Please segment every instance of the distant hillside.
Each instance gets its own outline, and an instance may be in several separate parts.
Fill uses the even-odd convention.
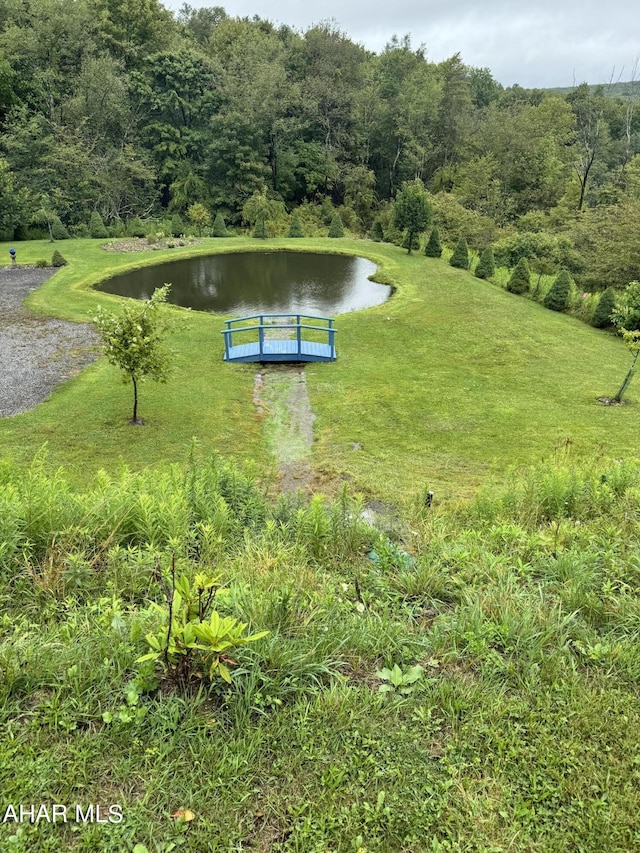
[[[634,81],[598,84],[589,86],[592,93],[600,84],[602,87],[606,96],[614,98],[621,98],[640,97],[640,80]],[[572,86],[568,87],[560,87],[550,88],[545,91],[553,92],[562,95],[570,93],[575,87]]]

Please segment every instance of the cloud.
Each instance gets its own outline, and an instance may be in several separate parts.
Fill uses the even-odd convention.
[[[503,85],[519,84],[527,87],[568,86],[575,82],[608,82],[615,67],[615,80],[624,66],[623,79],[628,79],[634,59],[640,54],[640,40],[635,36],[632,21],[637,18],[637,7],[628,0],[610,0],[605,5],[599,0],[540,0],[536,4],[493,0],[480,4],[475,0],[434,0],[426,3],[422,0],[352,0],[348,4],[337,0],[319,0],[306,6],[292,0],[235,0],[224,5],[228,14],[234,16],[258,16],[302,30],[319,21],[333,19],[350,38],[377,52],[381,51],[392,36],[410,34],[415,48],[424,43],[430,60],[439,61],[459,52],[466,64],[488,68]],[[173,0],[164,4],[176,10],[183,0]],[[211,5],[192,0],[192,5]]]

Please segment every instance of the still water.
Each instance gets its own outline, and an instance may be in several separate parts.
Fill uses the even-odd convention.
[[[293,252],[244,252],[192,258],[144,268],[112,278],[102,284],[99,289],[114,294],[141,299],[149,298],[155,289],[169,281],[172,285],[168,299],[171,303],[196,310],[232,314],[293,313],[332,315],[354,311],[386,302],[392,288],[367,280],[376,271],[376,265],[366,259],[350,256]]]

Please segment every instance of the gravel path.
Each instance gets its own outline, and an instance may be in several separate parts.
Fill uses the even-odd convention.
[[[26,296],[50,277],[55,270],[18,267],[13,269],[5,267],[0,269],[0,418],[29,410],[46,399],[60,383],[73,376],[97,357],[97,335],[91,324],[80,324],[32,315],[22,304]]]

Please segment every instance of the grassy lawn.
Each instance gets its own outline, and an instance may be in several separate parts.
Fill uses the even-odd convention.
[[[613,393],[628,367],[628,354],[618,339],[452,268],[448,264],[387,245],[347,240],[271,240],[264,244],[246,237],[206,241],[197,247],[132,254],[106,253],[98,241],[80,240],[58,244],[70,263],[27,300],[32,311],[79,321],[90,320],[98,303],[117,306],[118,298],[89,291],[91,285],[126,268],[195,254],[243,249],[284,248],[342,251],[365,256],[379,264],[379,277],[397,288],[386,305],[338,318],[338,362],[305,368],[311,403],[316,414],[314,460],[318,482],[330,491],[346,477],[367,494],[399,502],[431,487],[441,497],[468,495],[488,477],[503,477],[506,469],[552,454],[557,444],[569,439],[586,455],[600,449],[616,457],[635,452],[637,445],[637,392],[632,385],[629,406],[610,408],[595,404],[596,396]],[[121,383],[117,370],[101,361],[59,389],[37,410],[0,421],[0,456],[10,455],[23,464],[47,441],[51,464],[66,464],[81,481],[101,466],[113,471],[121,459],[137,468],[166,459],[184,459],[193,436],[203,447],[269,464],[252,400],[253,366],[222,363],[221,317],[172,308],[178,330],[172,337],[176,369],[167,386],[147,384],[142,389],[141,412],[149,424],[141,429],[126,426],[131,389]],[[19,262],[28,263],[51,253],[49,242],[19,244]],[[0,245],[0,257],[7,257],[8,245]]]
[[[128,427],[132,392],[101,359],[31,412],[0,420],[0,783],[6,805],[65,805],[67,822],[0,822],[0,850],[15,853],[211,853],[509,853],[620,852],[640,849],[638,763],[640,462],[603,459],[636,453],[638,391],[625,407],[600,408],[593,398],[614,391],[629,363],[620,341],[423,256],[408,256],[395,247],[347,240],[277,241],[267,246],[342,250],[370,257],[397,292],[386,305],[338,319],[338,362],[306,367],[306,380],[316,417],[313,456],[317,482],[338,493],[341,482],[405,507],[373,528],[362,521],[363,500],[343,494],[333,503],[317,494],[308,502],[265,496],[263,482],[215,452],[268,469],[272,435],[256,415],[252,397],[255,367],[222,363],[221,317],[166,307],[175,319],[176,372],[166,386],[144,385],[140,402],[145,428]],[[227,650],[234,683],[208,678],[213,642],[181,658],[192,680],[178,682],[166,659],[144,660],[156,637],[167,638],[172,561],[182,590],[218,575],[210,603],[218,613],[267,636]],[[104,253],[95,241],[72,241],[61,246],[70,263],[29,298],[31,310],[86,322],[99,302],[117,307],[117,298],[87,291],[90,284],[127,266],[190,253],[258,247],[251,239],[232,239],[142,257]],[[438,501],[430,510],[411,500],[428,486],[440,497],[461,498],[493,478],[470,501]],[[49,243],[19,245],[19,260],[26,263],[51,254]],[[76,807],[100,806],[102,822],[76,820]],[[45,441],[49,460],[29,464]],[[172,626],[185,613],[173,596]],[[506,469],[532,463],[516,476]]]

